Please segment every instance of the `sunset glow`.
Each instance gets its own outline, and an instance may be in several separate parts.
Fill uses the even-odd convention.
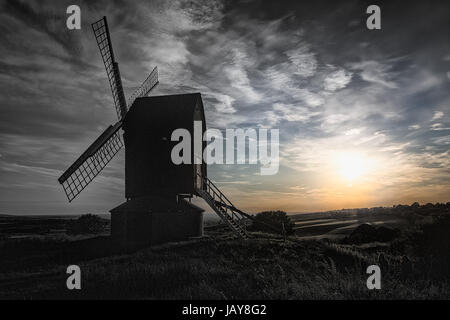
[[[349,182],[350,184],[360,177],[366,172],[368,164],[366,160],[358,153],[353,152],[351,153],[343,153],[338,157],[338,161],[339,171],[343,178]]]

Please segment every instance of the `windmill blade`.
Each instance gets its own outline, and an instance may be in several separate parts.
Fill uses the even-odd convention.
[[[62,186],[70,203],[103,169],[124,145],[119,130],[122,125],[121,120],[114,125],[110,125],[88,148],[61,176],[58,180]]]
[[[152,89],[158,85],[159,81],[158,76],[159,76],[157,67],[155,67],[146,79],[142,84],[140,88],[135,91],[130,97],[128,101],[128,105],[131,106],[137,98],[147,96]]]
[[[127,107],[118,64],[115,60],[106,17],[104,17],[91,25],[105,66],[115,105],[116,110],[119,120],[123,119],[127,111]]]

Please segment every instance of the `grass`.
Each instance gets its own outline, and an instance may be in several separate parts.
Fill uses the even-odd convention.
[[[245,241],[237,240],[222,227],[207,227],[208,238],[125,251],[121,251],[113,244],[108,236],[73,237],[58,233],[40,234],[31,238],[18,239],[6,238],[0,241],[0,299],[182,299],[186,300],[205,299],[418,299],[450,299],[450,204],[397,206],[393,210],[405,215],[412,210],[418,212],[394,239],[388,242],[353,241],[351,236],[344,239],[309,240],[300,233],[296,233],[285,241],[282,237],[262,232],[251,232],[252,239]],[[66,267],[72,264],[80,265],[82,273],[82,291],[71,291],[66,288]],[[381,290],[368,290],[366,284],[367,277],[366,268],[374,263],[381,267]],[[32,227],[44,228],[36,224]]]
[[[143,249],[130,253],[94,258],[80,256],[71,263],[80,265],[82,272],[82,291],[68,291],[65,286],[65,265],[56,264],[42,269],[37,265],[21,270],[11,270],[1,275],[0,282],[0,298],[39,299],[43,298],[72,299],[409,299],[450,298],[449,279],[432,280],[421,278],[410,278],[408,274],[402,274],[398,256],[385,254],[389,272],[382,275],[382,290],[368,290],[365,283],[367,278],[365,271],[368,265],[378,262],[379,252],[372,249],[367,252],[355,246],[338,244],[325,241],[299,241],[294,238],[285,242],[280,239],[261,238],[245,241],[212,239]]]

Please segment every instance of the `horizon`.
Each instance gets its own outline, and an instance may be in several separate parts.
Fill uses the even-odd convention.
[[[345,208],[325,210],[318,211],[304,212],[286,212],[287,215],[293,215],[314,214],[345,211],[351,211],[355,210],[368,209],[385,208],[383,209],[393,208],[397,206],[411,206],[415,203],[409,204],[395,204],[391,206],[383,206],[365,207]],[[48,217],[56,216],[78,216],[86,214],[103,215],[111,215],[111,212],[94,212],[72,213],[53,213],[49,214],[39,213],[34,213],[20,214],[22,213],[11,214],[0,212],[0,216],[30,216],[43,217],[50,216]],[[215,218],[220,219],[214,212],[209,212],[206,210],[202,213],[205,215],[211,216]],[[431,203],[433,205],[443,204],[444,205],[449,205],[450,201],[445,202],[441,202]],[[430,202],[426,203],[419,203],[420,206],[428,205]],[[249,213],[254,215],[260,212],[249,212]],[[278,211],[276,210],[263,210],[266,211]]]
[[[16,215],[60,215],[107,212],[124,202],[124,151],[120,152],[94,181],[72,203],[68,203],[57,179],[106,127],[116,120],[110,88],[90,24],[107,15],[113,44],[127,98],[138,87],[156,64],[160,72],[160,84],[151,95],[162,95],[201,92],[204,104],[208,128],[279,129],[279,172],[271,176],[259,175],[260,165],[208,165],[208,176],[238,208],[251,213],[280,209],[291,214],[323,212],[351,208],[388,207],[402,203],[447,203],[450,199],[450,47],[446,34],[448,3],[381,2],[382,30],[366,30],[366,1],[297,3],[293,1],[282,1],[275,6],[269,2],[177,1],[135,1],[127,6],[126,13],[118,3],[79,1],[82,12],[82,30],[70,31],[66,28],[66,8],[70,1],[27,2],[5,0],[0,3],[1,54],[0,71],[1,108],[0,129],[0,212]],[[205,201],[194,199],[194,204],[207,208]]]

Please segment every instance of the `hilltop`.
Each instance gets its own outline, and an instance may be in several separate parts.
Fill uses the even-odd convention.
[[[350,213],[339,221],[327,221],[326,215],[312,220],[297,220],[297,231],[286,239],[278,235],[251,231],[251,240],[238,240],[223,226],[208,226],[205,238],[150,247],[135,248],[127,251],[121,250],[114,245],[107,234],[73,238],[45,236],[26,238],[12,238],[0,240],[0,298],[41,299],[57,298],[68,299],[105,299],[109,298],[142,299],[409,299],[450,298],[450,215],[446,204],[393,207],[389,211],[372,215],[364,214],[365,222],[358,224],[362,219],[359,213]],[[82,291],[68,291],[65,286],[67,265],[78,264],[82,271]],[[379,265],[382,271],[382,290],[368,290],[366,286],[366,268],[373,264]],[[378,219],[389,214],[399,221],[395,224],[377,224]],[[320,236],[312,236],[316,231]]]

